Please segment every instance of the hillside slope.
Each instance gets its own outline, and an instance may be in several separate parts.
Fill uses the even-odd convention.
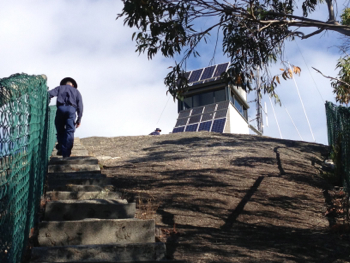
[[[232,135],[201,132],[203,133],[181,133],[157,136],[116,137],[112,138],[96,137],[80,139],[92,155],[96,156],[104,166],[104,173],[114,178],[116,187],[129,198],[135,197],[140,209],[139,218],[156,218],[159,239],[167,243],[169,257],[188,260],[188,262],[349,262],[349,241],[345,242],[337,235],[329,232],[329,222],[325,216],[326,206],[323,189],[327,186],[319,176],[319,168],[327,154],[328,148],[323,145],[248,135]]]

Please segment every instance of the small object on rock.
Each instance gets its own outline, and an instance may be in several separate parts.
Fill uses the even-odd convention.
[[[334,166],[334,164],[333,160],[329,159],[327,159],[326,161],[325,159],[325,163],[324,161],[325,165],[331,166]]]
[[[325,161],[322,167],[322,170],[327,171],[333,171],[335,168],[334,162],[330,159],[329,159],[325,160]]]

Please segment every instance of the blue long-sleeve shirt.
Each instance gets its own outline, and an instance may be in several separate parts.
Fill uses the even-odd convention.
[[[49,91],[48,92],[51,100],[52,97],[57,97],[57,106],[64,105],[70,105],[76,108],[77,116],[76,124],[80,124],[83,112],[83,104],[82,97],[79,91],[75,88],[69,85],[61,85]]]

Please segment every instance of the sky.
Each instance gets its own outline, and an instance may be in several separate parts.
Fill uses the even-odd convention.
[[[166,88],[163,82],[169,67],[174,65],[174,60],[164,58],[158,55],[152,60],[148,60],[146,55],[135,53],[135,44],[131,39],[132,33],[136,30],[123,26],[123,19],[116,20],[117,15],[122,12],[122,1],[100,0],[57,0],[53,1],[35,0],[2,1],[0,12],[0,78],[4,78],[16,73],[24,73],[32,75],[46,74],[49,89],[55,88],[64,77],[72,77],[77,81],[79,90],[83,96],[84,110],[81,126],[76,130],[75,136],[82,138],[96,136],[106,137],[147,135],[158,127],[162,129],[162,134],[171,133],[177,118],[177,103],[171,96],[166,94]],[[263,96],[263,104],[267,104],[268,121],[264,115],[264,136],[305,141],[328,144],[324,104],[326,100],[335,102],[329,80],[314,71],[311,67],[317,68],[326,75],[336,76],[335,66],[340,54],[334,46],[340,43],[340,35],[333,33],[326,33],[308,39],[291,42],[286,45],[286,60],[302,69],[301,75],[295,78],[296,86],[293,80],[282,80],[276,91],[281,99],[283,106],[273,105],[278,123],[275,119],[268,96]],[[188,71],[208,66],[215,41],[210,40],[207,45],[200,46],[201,58],[192,58],[187,65]],[[325,6],[318,7],[316,18],[324,19],[326,12]],[[217,52],[215,63],[229,62],[228,58]],[[255,107],[253,102],[249,111],[250,120],[255,118]],[[310,126],[307,121],[297,91],[297,84]],[[271,68],[271,72],[278,74],[281,66],[278,64]],[[297,132],[285,109],[287,109],[301,136]],[[250,93],[247,101],[254,100],[255,95]],[[339,10],[343,6],[338,2]]]

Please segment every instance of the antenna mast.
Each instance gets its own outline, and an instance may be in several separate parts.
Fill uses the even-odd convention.
[[[261,101],[261,96],[260,98],[261,91],[260,84],[260,80],[259,67],[257,70],[257,75],[256,86],[257,84],[256,93],[256,97],[257,95],[256,102],[256,107],[257,113],[256,117],[257,123],[257,128],[260,133],[263,134],[263,122],[262,113],[261,106],[262,108]]]

